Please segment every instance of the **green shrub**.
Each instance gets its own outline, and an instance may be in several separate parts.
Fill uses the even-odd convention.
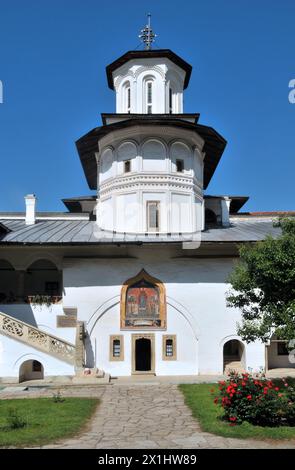
[[[19,429],[24,427],[27,426],[27,422],[19,413],[15,408],[9,408],[8,411],[8,415],[6,419],[8,428],[11,429]]]
[[[262,376],[253,376],[249,374],[239,374],[231,371],[228,380],[219,382],[219,392],[214,401],[216,404],[220,404],[224,410],[224,418],[232,425],[241,424],[244,420],[254,425],[265,426],[295,425],[295,393],[293,388],[288,385],[286,381],[282,384],[284,385],[283,390],[271,381]]]

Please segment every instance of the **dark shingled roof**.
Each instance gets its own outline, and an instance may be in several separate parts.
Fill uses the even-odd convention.
[[[168,119],[158,117],[161,115],[137,115],[137,117],[112,124],[95,128],[78,140],[76,144],[84,172],[90,189],[97,189],[97,165],[95,156],[95,152],[98,152],[99,140],[110,132],[134,126],[146,126],[148,125],[177,127],[185,130],[186,129],[195,132],[205,141],[203,149],[205,153],[204,166],[204,189],[206,189],[212,177],[227,144],[226,140],[211,127],[174,118]]]
[[[41,220],[33,225],[25,225],[25,220],[0,220],[0,223],[4,223],[11,231],[4,236],[0,241],[0,245],[38,245],[42,244],[47,245],[85,245],[108,244],[174,243],[178,243],[191,240],[189,236],[181,235],[170,236],[168,235],[138,235],[118,234],[101,231],[95,221],[81,220]],[[273,220],[270,218],[260,218],[246,217],[241,219],[237,217],[232,219],[230,227],[221,227],[211,228],[202,232],[202,243],[227,243],[256,242],[262,240],[269,234],[277,237],[281,232],[281,228],[273,226]]]
[[[129,51],[117,59],[106,67],[107,78],[109,87],[114,90],[113,77],[113,72],[120,67],[130,60],[145,58],[143,59],[156,58],[167,58],[185,71],[184,89],[187,88],[190,78],[192,70],[192,66],[185,61],[179,56],[169,49],[157,49],[153,50],[147,50]]]

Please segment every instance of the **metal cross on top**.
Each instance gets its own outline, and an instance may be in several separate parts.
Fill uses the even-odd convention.
[[[145,45],[145,49],[148,50],[150,50],[152,46],[152,44],[157,36],[153,31],[151,27],[151,14],[149,14],[147,15],[148,19],[148,23],[141,31],[141,35],[140,33],[139,37]]]

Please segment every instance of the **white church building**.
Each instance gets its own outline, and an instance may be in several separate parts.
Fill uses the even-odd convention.
[[[143,32],[144,50],[129,51],[106,67],[108,85],[114,92],[116,114],[102,114],[102,125],[93,129],[77,141],[76,145],[88,185],[95,195],[63,199],[66,212],[37,212],[37,198],[32,194],[25,196],[25,212],[0,212],[0,382],[16,382],[52,376],[129,376],[133,374],[178,375],[221,374],[228,368],[251,370],[291,367],[283,344],[274,340],[267,345],[257,342],[246,344],[237,336],[236,327],[241,318],[240,311],[227,307],[228,277],[238,258],[238,244],[263,240],[267,234],[278,235],[281,229],[273,227],[273,220],[280,213],[249,213],[240,211],[248,198],[244,196],[224,195],[211,195],[206,191],[226,147],[226,141],[214,128],[201,124],[199,114],[185,114],[183,108],[183,96],[189,84],[192,67],[170,49],[152,49],[153,34],[148,26]]]

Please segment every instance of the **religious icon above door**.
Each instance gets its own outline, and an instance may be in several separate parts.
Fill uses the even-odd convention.
[[[163,283],[149,275],[146,271],[142,270],[137,276],[126,281],[122,287],[121,296],[121,328],[127,329],[131,328],[150,329],[158,328],[163,329],[166,327],[166,309],[165,288]]]

